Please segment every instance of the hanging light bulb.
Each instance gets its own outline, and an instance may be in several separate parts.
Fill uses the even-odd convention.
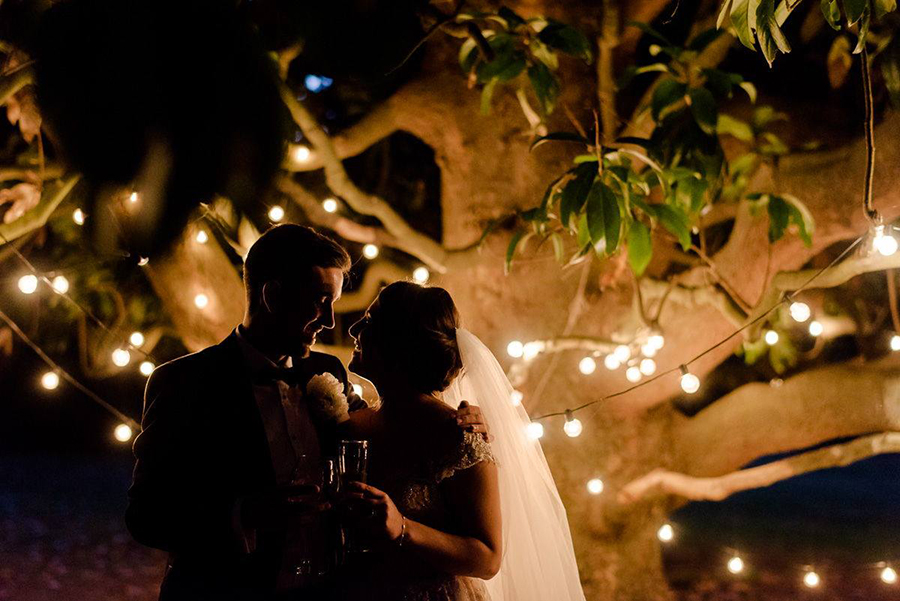
[[[48,371],[43,374],[41,378],[41,385],[47,390],[54,390],[59,387],[60,381],[59,375],[56,372],[52,371]]]
[[[817,337],[822,334],[824,329],[823,325],[819,322],[814,320],[810,322],[809,327],[809,332],[811,336]]]
[[[413,278],[416,282],[420,284],[424,284],[428,281],[430,277],[430,273],[428,269],[424,265],[416,268],[413,272]]]
[[[145,376],[150,376],[155,369],[155,365],[150,361],[144,361],[140,363],[139,368],[140,373]]]
[[[668,523],[661,526],[657,532],[657,538],[662,542],[666,543],[671,542],[674,538],[674,529],[672,525]]]
[[[658,350],[654,345],[652,345],[648,342],[641,346],[641,354],[648,358],[652,358],[657,354]]]
[[[897,252],[898,248],[898,242],[890,232],[885,232],[885,225],[879,225],[874,227],[873,244],[873,249],[883,256],[891,256]]]
[[[640,368],[636,366],[632,366],[627,368],[626,373],[626,379],[630,382],[635,383],[641,381],[642,375]]]
[[[206,244],[209,239],[208,233],[204,230],[200,229],[197,233],[195,239],[197,243],[202,244]]]
[[[806,303],[800,302],[793,302],[789,307],[789,312],[794,320],[801,323],[805,322],[810,318],[811,314],[810,308]]]
[[[583,424],[579,419],[575,418],[571,410],[566,410],[566,422],[564,425],[564,430],[567,435],[572,438],[580,436],[583,430]]]
[[[112,353],[112,361],[116,366],[120,367],[124,367],[128,365],[131,359],[130,351],[120,348],[116,348]]]
[[[537,440],[541,438],[544,433],[544,429],[543,425],[539,422],[530,422],[526,427],[526,434],[529,439],[533,440]]]
[[[654,374],[657,368],[656,364],[654,360],[649,358],[644,358],[640,363],[639,369],[642,374],[646,376],[650,376]]]
[[[146,266],[149,262],[149,258],[145,257],[140,257],[138,261],[138,266]]]
[[[695,375],[689,372],[686,365],[682,365],[680,368],[682,375],[680,381],[682,389],[686,394],[694,394],[699,390],[700,384],[699,378]]]
[[[587,356],[582,359],[579,363],[579,371],[585,375],[589,375],[595,372],[596,368],[596,362],[593,357]]]
[[[543,343],[536,341],[531,341],[524,344],[523,347],[523,358],[528,361],[534,359],[543,349]]]
[[[521,358],[524,353],[524,346],[522,342],[517,340],[513,340],[508,344],[507,348],[507,352],[510,357],[517,358]]]
[[[618,369],[621,365],[621,361],[613,354],[608,354],[604,359],[604,364],[607,369],[611,371]]]
[[[274,205],[269,209],[268,214],[269,219],[274,222],[279,222],[285,217],[285,212],[283,208],[279,205]]]
[[[139,195],[136,191],[132,191],[129,196],[129,202],[132,204],[136,204],[139,200]]]
[[[598,495],[602,493],[604,489],[604,484],[602,480],[598,478],[592,478],[587,483],[587,489],[590,494],[594,495]]]
[[[776,344],[779,340],[779,334],[774,330],[767,330],[764,335],[764,339],[767,344],[771,346]]]
[[[65,276],[61,275],[56,275],[51,282],[52,289],[60,294],[64,294],[68,292],[70,285],[68,280]]]
[[[335,213],[338,209],[338,203],[336,199],[332,198],[327,198],[322,202],[322,206],[325,211],[329,213]]]
[[[291,156],[294,161],[298,163],[305,163],[310,159],[311,155],[311,150],[307,146],[303,145],[297,145],[292,147],[291,152]]]
[[[658,350],[662,349],[665,343],[665,339],[663,335],[658,333],[650,336],[648,339],[647,343],[654,347]]]
[[[517,407],[521,405],[524,398],[524,394],[520,391],[514,389],[510,394],[510,400],[512,405]]]
[[[892,351],[900,351],[900,335],[895,334],[891,337],[890,342],[890,347]]]
[[[727,562],[727,570],[733,574],[739,574],[744,571],[745,565],[743,560],[739,556],[735,555]]]
[[[125,442],[129,441],[132,437],[133,433],[131,427],[124,423],[116,426],[114,430],[114,436],[117,441],[121,442]]]
[[[18,286],[21,292],[28,295],[33,294],[37,289],[38,283],[38,279],[34,274],[29,274],[21,277],[18,281]]]
[[[199,309],[203,309],[208,306],[209,300],[208,296],[204,294],[200,293],[194,297],[194,302],[195,306]]]
[[[145,341],[144,335],[140,331],[135,331],[130,335],[129,340],[131,344],[135,347],[139,347],[143,345]]]
[[[363,387],[359,384],[353,384],[352,387],[353,392],[357,395],[357,396],[362,397],[363,393]]]
[[[363,255],[368,259],[374,259],[378,257],[380,251],[377,245],[371,244],[366,244],[363,248]]]
[[[880,576],[881,580],[886,584],[896,584],[898,580],[898,574],[891,566],[887,566],[882,569]]]
[[[615,349],[613,353],[620,362],[624,362],[628,360],[631,356],[631,352],[630,348],[626,345],[618,345]]]
[[[72,215],[72,218],[75,223],[80,226],[84,225],[86,218],[85,214],[81,208],[76,208]]]
[[[805,574],[803,578],[804,585],[809,588],[817,588],[821,583],[821,579],[819,575],[813,570],[808,570]]]

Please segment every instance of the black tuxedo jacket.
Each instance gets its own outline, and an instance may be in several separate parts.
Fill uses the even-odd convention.
[[[146,385],[141,434],[134,441],[135,466],[126,515],[127,528],[139,543],[170,552],[170,560],[161,590],[160,600],[265,599],[274,586],[283,541],[275,534],[257,539],[257,550],[248,554],[236,527],[236,501],[249,494],[275,489],[275,478],[265,433],[237,337],[234,333],[221,343],[157,367]],[[336,357],[313,352],[305,359],[295,362],[303,387],[313,375],[329,372],[343,382],[349,394],[346,370]]]

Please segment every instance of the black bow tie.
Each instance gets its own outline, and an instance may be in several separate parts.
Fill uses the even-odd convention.
[[[299,374],[295,368],[287,368],[267,367],[259,372],[255,379],[255,383],[260,384],[270,384],[277,381],[281,381],[290,386],[296,386],[299,382]]]

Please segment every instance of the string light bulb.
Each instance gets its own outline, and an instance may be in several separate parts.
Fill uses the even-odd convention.
[[[121,442],[125,442],[129,441],[132,437],[133,433],[131,427],[123,423],[116,426],[114,430],[114,436],[117,441]]]
[[[197,233],[195,239],[197,243],[201,244],[205,244],[209,241],[209,236],[206,231],[201,229]]]
[[[630,382],[635,383],[639,382],[642,378],[642,374],[640,368],[636,366],[630,366],[626,371],[626,379]]]
[[[654,374],[657,368],[656,363],[653,359],[649,358],[644,358],[640,363],[639,369],[642,374],[646,376],[650,376]]]
[[[510,357],[517,358],[521,358],[524,353],[524,346],[522,342],[518,340],[512,340],[507,346],[507,352]]]
[[[129,202],[132,204],[136,204],[139,200],[139,195],[136,191],[132,191],[129,196]]]
[[[195,306],[199,309],[203,309],[208,306],[209,300],[208,296],[204,294],[200,293],[194,297],[194,302]]]
[[[900,351],[900,335],[895,334],[891,337],[890,342],[890,347],[892,351]]]
[[[543,343],[536,341],[531,341],[524,344],[523,349],[523,358],[528,361],[533,359],[542,351],[544,347]]]
[[[626,345],[618,345],[615,349],[613,353],[617,359],[621,362],[626,362],[631,356],[631,352],[630,348]]]
[[[18,287],[21,292],[28,295],[33,294],[37,289],[38,283],[38,279],[34,274],[29,274],[21,277],[18,281]]]
[[[584,375],[589,375],[595,372],[597,366],[595,361],[591,356],[586,356],[580,360],[578,367],[580,372]]]
[[[136,331],[131,334],[129,338],[129,342],[135,347],[139,347],[143,345],[145,341],[144,335],[140,331]]]
[[[658,530],[657,535],[658,540],[665,543],[671,542],[674,538],[674,529],[672,525],[668,523],[661,526]]]
[[[424,265],[416,268],[413,272],[413,280],[420,284],[424,284],[428,281],[430,277],[430,273],[428,269]]]
[[[297,145],[292,148],[291,153],[291,157],[295,162],[300,163],[304,163],[310,160],[311,154],[311,150],[307,146],[303,145]]]
[[[139,370],[141,374],[145,376],[149,376],[154,372],[155,366],[153,362],[146,360],[141,362],[139,366]]]
[[[280,222],[284,218],[285,214],[284,208],[279,205],[274,205],[269,209],[268,214],[269,219],[274,222]]]
[[[567,435],[572,438],[580,436],[583,430],[583,424],[579,419],[575,418],[571,410],[566,410],[566,421],[564,425],[564,430]]]
[[[811,336],[818,337],[823,333],[824,329],[823,325],[819,322],[814,320],[810,322],[809,327],[809,332]]]
[[[43,374],[41,378],[41,386],[47,390],[54,390],[59,387],[60,381],[59,375],[56,372],[52,371],[48,371]]]
[[[647,343],[652,346],[658,350],[662,349],[665,343],[665,337],[661,334],[657,333],[649,336]]]
[[[641,353],[644,357],[651,358],[657,354],[658,350],[656,347],[648,342],[641,346]]]
[[[743,572],[745,568],[745,564],[741,557],[735,555],[728,560],[727,564],[727,568],[730,573],[735,574],[739,574]]]
[[[53,290],[60,294],[64,294],[68,292],[70,285],[68,279],[62,275],[58,275],[53,278],[51,282],[51,286]]]
[[[510,401],[513,406],[517,407],[521,405],[524,398],[524,394],[520,391],[516,390],[512,390],[510,394]]]
[[[806,322],[810,317],[811,313],[810,307],[805,303],[801,302],[793,302],[789,307],[789,311],[792,318],[796,321],[800,323]]]
[[[777,344],[779,340],[779,334],[774,330],[766,330],[764,337],[765,342],[770,346]]]
[[[120,367],[124,367],[128,365],[131,359],[130,351],[120,348],[116,348],[112,353],[112,361],[116,366]]]
[[[145,257],[140,257],[138,261],[138,266],[146,266],[149,262],[149,258]]]
[[[682,375],[680,379],[681,389],[688,394],[694,394],[699,390],[700,384],[699,378],[695,375],[689,372],[686,365],[681,365],[680,368]]]
[[[76,208],[73,213],[72,216],[74,223],[80,226],[84,225],[86,219],[86,215],[81,208]]]
[[[338,203],[336,199],[332,198],[328,198],[322,201],[322,205],[323,209],[328,213],[335,213],[338,209]]]
[[[819,575],[813,570],[809,570],[804,574],[803,581],[804,585],[809,588],[817,588],[821,583],[821,579]]]
[[[587,489],[590,494],[594,495],[598,495],[602,493],[604,489],[604,484],[602,480],[598,478],[592,478],[587,483]]]
[[[364,257],[371,260],[377,258],[380,252],[378,246],[371,244],[366,244],[363,248],[363,253]]]
[[[544,429],[543,425],[539,422],[530,422],[526,427],[526,434],[529,439],[533,440],[537,440],[541,438],[544,434]]]
[[[873,249],[883,256],[892,256],[898,251],[898,240],[890,233],[885,233],[885,225],[879,225],[874,227],[873,244]]]
[[[604,364],[607,369],[611,371],[618,369],[621,365],[621,361],[613,354],[608,354],[604,359]]]
[[[881,580],[886,584],[896,584],[898,580],[898,575],[895,569],[889,566],[886,566],[881,570],[880,575]]]

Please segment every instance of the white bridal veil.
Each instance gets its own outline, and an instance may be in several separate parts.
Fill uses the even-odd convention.
[[[566,513],[539,442],[526,437],[526,427],[530,420],[523,406],[514,406],[510,399],[513,388],[499,363],[490,351],[475,335],[464,329],[457,329],[457,339],[463,366],[461,374],[444,393],[444,400],[455,408],[463,399],[479,406],[493,435],[492,450],[498,466],[503,538],[503,557],[499,574],[486,582],[492,601],[584,601]]]

